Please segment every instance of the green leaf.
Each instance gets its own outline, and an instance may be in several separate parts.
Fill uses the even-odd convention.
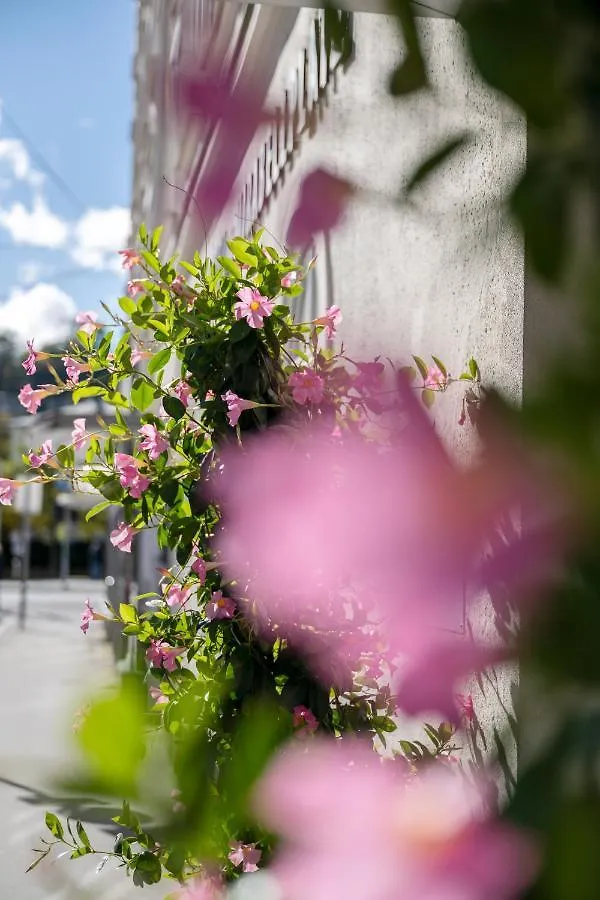
[[[407,184],[404,192],[406,196],[410,195],[414,189],[427,179],[430,175],[444,163],[459,149],[463,147],[467,144],[471,137],[470,133],[465,133],[450,139],[443,144],[432,154],[419,164],[410,177]]]
[[[144,260],[151,269],[153,269],[158,275],[160,272],[161,266],[160,262],[154,254],[149,252],[145,250],[141,250],[141,255]]]
[[[139,378],[134,381],[131,393],[131,400],[134,407],[139,411],[143,412],[151,405],[154,399],[154,389],[144,378]]]
[[[159,226],[154,229],[152,236],[150,245],[152,252],[157,252],[159,247],[160,239],[162,235],[163,230],[163,226]]]
[[[249,244],[246,240],[239,238],[235,238],[227,241],[227,245],[237,260],[244,265],[255,266],[257,262],[256,256],[248,252]]]
[[[182,268],[194,277],[198,277],[200,274],[200,269],[196,266],[195,266],[188,262],[182,260],[179,264],[181,268]]]
[[[143,222],[139,227],[138,232],[140,240],[143,245],[146,245],[147,243],[148,234],[146,226]]]
[[[432,359],[435,364],[439,369],[446,378],[448,375],[447,369],[440,359],[435,356],[432,355]]]
[[[121,619],[125,622],[130,623],[134,623],[138,621],[138,617],[137,612],[135,608],[132,604],[126,603],[121,603],[119,607],[119,612]]]
[[[478,364],[474,358],[470,358],[468,365],[469,371],[473,379],[478,379],[480,375]]]
[[[424,405],[428,409],[432,407],[435,401],[435,391],[428,388],[422,390],[421,394],[421,398]]]
[[[171,357],[172,352],[171,348],[164,348],[156,353],[150,360],[148,364],[148,374],[154,374],[166,367]]]
[[[87,834],[83,825],[80,821],[77,821],[76,826],[77,833],[80,840],[84,847],[90,852],[92,852],[92,848]]]
[[[51,845],[44,850],[34,850],[33,852],[40,854],[27,868],[25,871],[25,875],[34,869],[47,857],[53,847]]]
[[[176,396],[167,396],[163,398],[162,404],[165,411],[170,417],[178,421],[185,415],[186,407]]]
[[[412,355],[416,364],[423,379],[426,379],[428,375],[428,367],[424,360],[420,357]]]
[[[76,404],[83,399],[96,396],[103,397],[107,395],[107,389],[102,386],[95,386],[83,386],[75,389],[72,394],[73,403]]]
[[[242,275],[241,270],[238,264],[233,260],[228,257],[222,256],[216,257],[222,268],[235,278],[237,280],[241,279]]]
[[[118,299],[118,303],[121,308],[127,315],[131,315],[135,311],[137,310],[137,304],[131,297],[127,296],[123,296]]]
[[[45,824],[52,834],[60,840],[62,840],[64,835],[64,830],[60,821],[56,815],[50,812],[46,812],[45,819]]]
[[[93,507],[86,513],[85,520],[90,521],[94,517],[103,511],[109,506],[111,505],[110,501],[105,500],[100,502]]]
[[[162,872],[162,868],[159,858],[152,853],[147,851],[140,855],[137,859],[133,873],[133,883],[137,886],[143,887],[144,884],[152,884],[157,883],[161,880]]]

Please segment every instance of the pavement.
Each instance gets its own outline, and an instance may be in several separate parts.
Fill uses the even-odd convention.
[[[88,856],[76,860],[48,858],[31,873],[24,872],[35,856],[32,851],[48,833],[43,822],[46,810],[53,811],[63,819],[68,813],[84,822],[93,846],[112,850],[111,832],[105,827],[114,813],[103,807],[102,801],[87,797],[83,802],[59,794],[56,776],[67,771],[77,757],[73,737],[73,719],[88,697],[109,684],[116,675],[112,655],[101,623],[92,623],[85,637],[78,627],[86,596],[100,610],[105,596],[104,582],[74,577],[66,587],[58,581],[32,581],[29,585],[24,629],[19,626],[20,583],[0,580],[0,900],[131,900],[161,900],[177,886],[171,881],[145,887],[143,894],[112,861],[98,874],[99,856]]]

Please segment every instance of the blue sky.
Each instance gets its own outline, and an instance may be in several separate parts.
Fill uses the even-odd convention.
[[[38,347],[68,329],[76,308],[91,309],[124,291],[116,252],[127,239],[132,172],[133,66],[136,0],[28,0],[22,3],[0,3],[0,331],[12,330],[19,339],[36,335]],[[48,167],[59,177],[55,180]]]

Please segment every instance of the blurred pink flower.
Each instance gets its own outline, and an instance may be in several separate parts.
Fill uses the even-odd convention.
[[[86,634],[89,628],[90,623],[94,620],[95,612],[91,604],[90,598],[87,598],[85,602],[85,607],[83,612],[81,615],[81,622],[80,627],[82,632]]]
[[[183,889],[175,894],[176,900],[222,900],[226,897],[221,879],[218,876],[206,875],[203,878],[198,876],[187,882]]]
[[[256,329],[262,328],[264,323],[264,318],[270,316],[275,306],[275,301],[261,295],[258,290],[248,287],[243,287],[235,294],[240,300],[234,304],[234,315],[237,320],[245,318],[249,326]]]
[[[130,357],[132,366],[136,366],[142,359],[149,359],[153,354],[149,351],[140,350],[136,345],[131,351],[131,355]]]
[[[68,378],[73,384],[77,384],[81,373],[90,372],[90,366],[82,363],[70,357],[66,356],[61,358]]]
[[[37,370],[36,363],[37,356],[33,348],[33,339],[26,342],[28,351],[28,354],[22,365],[27,375],[31,375],[35,374]]]
[[[141,495],[150,485],[151,479],[140,474],[139,469],[139,461],[134,457],[128,454],[120,453],[115,453],[114,458],[115,467],[120,477],[120,483],[122,487],[128,490],[131,496],[135,499],[139,499]]]
[[[159,641],[158,639],[152,639],[146,653],[146,658],[154,668],[163,668],[169,672],[173,672],[177,667],[177,657],[185,653],[186,649],[183,647],[179,648],[170,646],[168,643]]]
[[[324,315],[314,320],[313,324],[323,326],[325,327],[326,337],[330,340],[334,337],[337,328],[341,322],[343,317],[340,308],[335,305],[331,305],[326,311]]]
[[[301,405],[309,403],[319,404],[323,400],[324,382],[323,378],[311,369],[307,368],[303,368],[293,372],[288,379],[288,386],[291,388],[294,401]]]
[[[22,406],[31,414],[36,414],[43,399],[48,395],[47,391],[40,389],[34,390],[28,383],[21,388],[18,395],[18,399]]]
[[[87,311],[76,314],[75,319],[76,323],[80,325],[80,330],[89,335],[92,335],[95,331],[101,327],[98,323],[97,315],[92,311]]]
[[[115,548],[123,552],[131,552],[132,546],[132,541],[137,532],[137,529],[123,522],[121,522],[110,534],[110,541]]]
[[[165,704],[169,702],[169,697],[164,694],[158,686],[151,686],[149,690],[150,695],[156,705],[161,705]]]
[[[260,819],[283,838],[270,869],[287,900],[305,900],[309,883],[311,900],[329,900],[337,896],[349,900],[393,900],[399,896],[438,900],[510,900],[519,896],[535,875],[539,858],[532,839],[512,825],[487,816],[484,791],[445,766],[433,764],[421,774],[407,778],[395,762],[383,762],[370,746],[349,738],[338,740],[317,739],[308,746],[291,746],[278,757],[257,786],[255,804]]]
[[[286,273],[281,279],[280,283],[282,288],[287,289],[291,288],[297,283],[298,279],[298,271],[291,271],[293,272]]]
[[[17,489],[19,485],[13,480],[5,478],[0,478],[0,505],[11,506]]]
[[[73,444],[76,450],[82,449],[89,437],[86,431],[86,419],[83,417],[74,419],[73,423],[74,427],[71,435]]]
[[[228,411],[228,420],[231,427],[235,427],[243,411],[257,407],[259,405],[255,402],[243,399],[231,391],[227,391],[222,397],[227,405]]]
[[[191,570],[197,575],[201,583],[203,584],[205,580],[207,570],[205,561],[198,555],[191,566]]]
[[[138,294],[145,293],[144,279],[133,279],[128,282],[127,287],[127,292],[131,298],[135,298]]]
[[[299,705],[293,708],[293,723],[294,727],[300,729],[305,732],[312,733],[316,732],[319,726],[318,721],[312,711],[307,707],[303,705]]]
[[[155,460],[159,458],[162,453],[168,451],[170,447],[169,441],[160,433],[155,425],[151,424],[146,424],[139,428],[139,432],[144,440],[140,441],[139,448],[146,451],[150,460]]]
[[[186,408],[189,406],[193,396],[191,388],[185,381],[181,380],[176,383],[172,389],[174,394]]]
[[[258,863],[262,855],[262,851],[256,848],[256,843],[245,844],[241,842],[234,842],[231,846],[231,851],[228,855],[228,858],[235,867],[241,867],[244,873],[254,872],[258,871]]]
[[[165,595],[166,603],[172,608],[176,606],[183,607],[189,598],[192,592],[191,588],[184,585],[174,582],[167,589]]]
[[[428,369],[426,378],[424,380],[423,387],[435,390],[440,390],[446,387],[448,380],[448,376],[444,374],[438,366],[433,366]]]
[[[361,362],[356,364],[357,370],[352,383],[352,387],[359,393],[368,395],[375,394],[381,391],[385,368],[384,364],[376,361],[370,362]]]
[[[43,443],[38,454],[31,452],[30,451],[29,458],[30,465],[35,468],[39,467],[49,462],[49,461],[54,455],[52,440],[49,439]]]
[[[140,264],[141,258],[138,252],[133,249],[125,249],[117,251],[122,257],[122,268],[129,270]]]
[[[288,228],[287,243],[292,247],[303,248],[310,244],[317,233],[324,231],[330,231],[338,225],[344,214],[348,203],[354,191],[353,187],[349,182],[334,175],[321,168],[317,168],[308,174],[301,183],[297,206]]]
[[[235,601],[228,597],[224,597],[221,590],[217,590],[212,593],[211,599],[206,605],[205,612],[206,618],[210,621],[221,619],[227,619],[232,618],[236,610],[236,606]]]
[[[462,718],[468,723],[474,722],[475,716],[473,698],[471,694],[466,695],[460,694],[456,694],[456,702]]]

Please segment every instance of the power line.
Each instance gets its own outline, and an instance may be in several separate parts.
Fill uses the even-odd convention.
[[[86,210],[87,206],[78,196],[49,162],[45,156],[22,130],[12,115],[7,110],[3,104],[1,110],[2,121],[5,121],[8,127],[16,137],[20,139],[26,146],[33,160],[41,167],[54,183],[59,190],[82,212]]]

